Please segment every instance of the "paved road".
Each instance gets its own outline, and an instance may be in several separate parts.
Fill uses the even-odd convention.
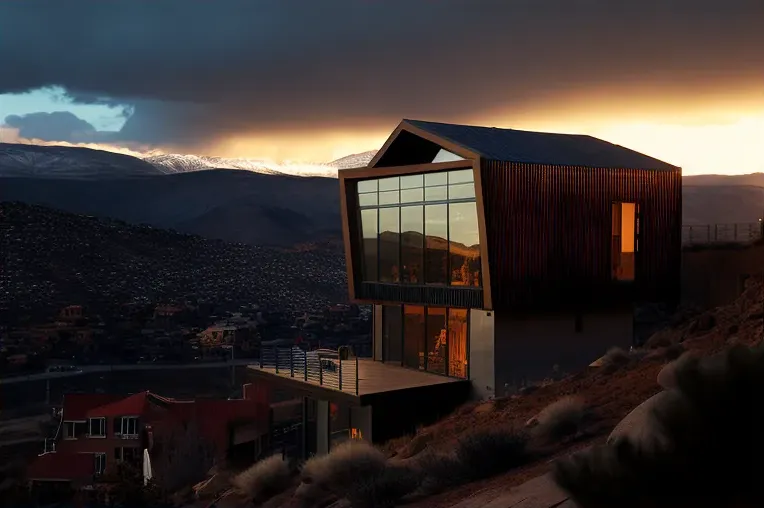
[[[181,364],[154,364],[150,363],[140,364],[129,364],[85,366],[76,371],[56,372],[51,372],[36,374],[25,376],[20,376],[4,379],[0,379],[0,385],[13,384],[78,376],[91,373],[126,371],[157,370],[175,370],[221,368],[235,366],[245,366],[258,364],[258,359],[248,359],[230,360],[226,362],[193,363]]]

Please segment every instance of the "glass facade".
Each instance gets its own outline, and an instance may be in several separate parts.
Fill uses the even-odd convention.
[[[382,310],[382,342],[383,360],[387,362],[399,363],[406,367],[427,371],[432,373],[467,379],[468,342],[467,309],[461,309],[430,306],[406,305],[383,305]]]
[[[465,169],[359,181],[357,185],[360,213],[362,260],[362,278],[364,282],[378,282],[387,284],[481,286],[481,265],[475,190],[472,169]]]

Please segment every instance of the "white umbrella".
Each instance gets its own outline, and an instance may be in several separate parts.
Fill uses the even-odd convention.
[[[144,449],[143,464],[143,468],[144,486],[152,479],[152,470],[149,452],[148,449]]]

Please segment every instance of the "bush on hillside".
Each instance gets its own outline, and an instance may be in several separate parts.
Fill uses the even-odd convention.
[[[353,508],[392,508],[399,505],[400,500],[420,488],[422,478],[419,472],[409,467],[397,465],[388,465],[380,471],[371,475],[363,477],[349,487],[346,497],[350,502]]]
[[[632,360],[631,354],[619,347],[613,347],[606,352],[602,359],[602,368],[605,373],[612,373],[629,364]]]
[[[453,454],[445,455],[430,453],[425,455],[420,459],[419,466],[424,476],[422,489],[428,493],[438,492],[448,487],[487,478],[510,470],[526,463],[529,456],[527,448],[528,440],[526,435],[511,429],[493,429],[472,432],[459,440]]]
[[[654,407],[655,426],[648,429],[652,438],[641,444],[625,439],[558,462],[554,475],[559,486],[568,492],[581,508],[613,506],[626,507],[676,507],[678,502],[684,506],[764,506],[764,492],[760,487],[764,466],[760,459],[764,452],[764,365],[764,348],[760,345],[753,349],[736,346],[719,355],[700,359],[685,357],[674,366],[672,387],[681,399],[668,398]]]
[[[365,442],[361,441],[349,440],[339,445],[328,454],[311,458],[304,465],[301,472],[302,484],[299,489],[298,496],[306,500],[318,500],[330,494],[342,498],[354,489],[356,485],[380,474],[384,471],[386,464],[386,457],[380,450]]]
[[[534,437],[543,443],[549,443],[557,441],[576,434],[580,431],[586,415],[586,406],[582,399],[575,397],[564,397],[554,402],[543,409],[533,420],[534,426],[532,432]]]
[[[233,478],[230,483],[239,491],[248,496],[256,502],[262,502],[284,491],[289,487],[292,473],[288,460],[279,453],[268,458],[259,461]]]

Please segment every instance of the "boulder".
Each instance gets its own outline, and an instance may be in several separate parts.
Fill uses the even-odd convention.
[[[674,390],[665,390],[651,397],[638,406],[619,422],[608,438],[608,444],[612,444],[621,439],[628,439],[637,445],[649,448],[667,446],[668,442],[658,426],[653,413],[656,406],[666,404],[687,404],[682,394]]]

